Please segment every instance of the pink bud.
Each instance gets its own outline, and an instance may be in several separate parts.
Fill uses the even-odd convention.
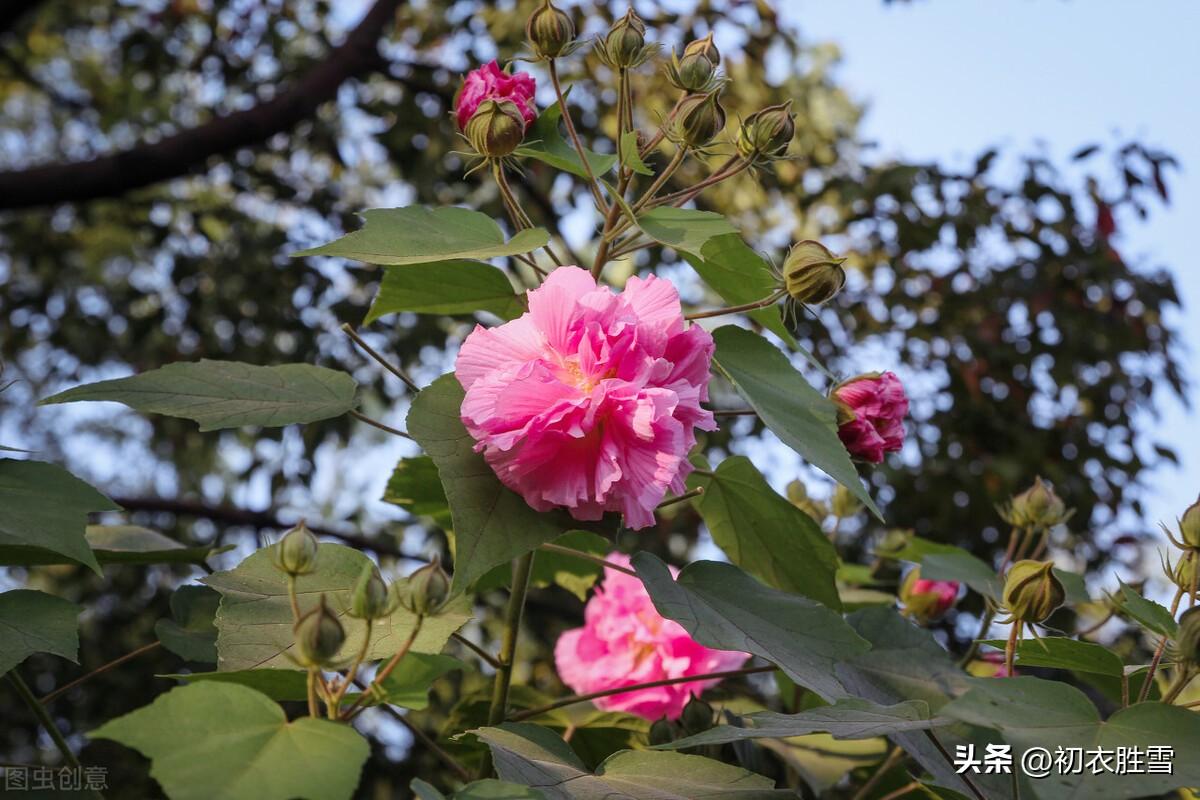
[[[886,452],[898,451],[903,444],[905,435],[903,420],[909,409],[909,403],[902,384],[893,372],[863,374],[834,388],[833,398],[838,405],[840,413],[839,436],[852,457],[872,463],[881,463]]]
[[[498,62],[494,60],[468,73],[454,101],[454,112],[458,128],[465,131],[468,122],[481,103],[487,100],[510,100],[520,109],[527,129],[537,116],[534,100],[536,81],[529,73],[519,72],[510,75],[499,67]]]

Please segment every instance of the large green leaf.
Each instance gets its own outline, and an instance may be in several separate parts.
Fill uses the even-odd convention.
[[[1173,638],[1176,632],[1178,625],[1170,611],[1159,604],[1143,596],[1132,586],[1121,582],[1119,592],[1111,595],[1112,600],[1118,609],[1147,630],[1158,635]]]
[[[741,455],[724,460],[711,477],[696,474],[689,485],[704,488],[704,494],[692,502],[708,527],[714,541],[729,557],[732,562],[774,587],[809,597],[835,609],[841,608],[835,580],[839,560],[835,548],[812,518],[774,491],[750,460]]]
[[[581,160],[572,144],[568,143],[559,130],[562,113],[560,105],[556,102],[543,111],[526,134],[525,141],[515,152],[517,156],[533,158],[582,178],[588,177]],[[616,164],[617,156],[610,154],[601,154],[585,149],[592,174],[598,176],[607,172]]]
[[[137,565],[162,564],[202,564],[209,556],[232,549],[234,545],[227,545],[217,548],[206,546],[187,547],[155,531],[136,526],[122,525],[107,526],[90,525],[85,528],[85,538],[97,560],[101,565],[111,563]],[[44,548],[8,545],[0,547],[0,565],[49,565],[75,563],[73,559]]]
[[[408,417],[408,431],[435,462],[451,509],[455,539],[453,591],[461,592],[494,567],[533,550],[563,533],[566,529],[557,515],[537,513],[520,496],[503,486],[483,457],[473,450],[474,441],[460,420],[460,412],[464,391],[453,374],[446,374],[422,390],[413,401]]]
[[[817,733],[828,733],[838,739],[864,739],[894,734],[901,731],[924,730],[945,723],[931,719],[928,704],[914,700],[885,706],[854,698],[846,698],[828,706],[811,709],[794,714],[785,714],[768,711],[752,713],[742,718],[745,727],[725,725],[663,745],[660,749],[681,749],[710,744],[720,744],[750,739],[773,738],[786,738]]]
[[[449,798],[431,785],[419,779],[414,779],[409,786],[417,800],[544,800],[545,795],[532,788],[493,779],[485,779],[468,784],[455,792]]]
[[[481,311],[490,312],[506,320],[515,318],[525,311],[524,299],[515,293],[512,285],[505,273],[491,264],[469,260],[448,261],[386,269],[379,289],[364,323],[370,323],[386,315],[405,311],[430,314],[463,315]]]
[[[528,253],[548,243],[550,235],[542,228],[522,230],[507,242],[497,222],[481,212],[459,207],[439,207],[410,206],[402,208],[374,209],[361,212],[365,227],[321,246],[297,252],[293,256],[337,256],[385,266],[422,264],[459,259],[484,259]]]
[[[142,753],[152,761],[150,772],[171,800],[290,800],[301,797],[311,800],[350,800],[358,783],[361,768],[370,753],[368,744],[353,727],[306,716],[289,723],[282,709],[266,695],[243,686],[207,681],[172,689],[147,706],[108,722],[89,736],[117,741]]]
[[[220,599],[220,594],[208,586],[184,585],[176,589],[170,598],[171,618],[159,620],[155,626],[155,634],[164,647],[187,661],[206,663],[217,663],[216,643],[218,634],[215,621]]]
[[[33,548],[61,555],[100,572],[100,566],[85,537],[88,512],[120,510],[112,501],[87,484],[59,467],[42,462],[1,459],[0,464],[0,548]]]
[[[582,601],[586,600],[587,593],[602,574],[603,568],[595,562],[584,558],[554,551],[538,550],[535,554],[529,580],[531,586],[542,588],[552,585],[557,585],[572,593]],[[569,531],[550,543],[580,552],[602,557],[612,551],[613,545],[604,537],[588,531]],[[474,586],[474,591],[481,592],[511,584],[512,567],[510,563],[499,565],[479,579]]]
[[[428,517],[441,527],[447,529],[452,527],[451,515],[445,492],[441,484],[437,467],[430,456],[417,456],[401,460],[396,466],[384,491],[383,501],[397,505],[415,515]]]
[[[757,302],[771,295],[778,289],[779,281],[766,261],[747,245],[740,235],[735,233],[717,236],[705,242],[698,255],[685,254],[684,258],[719,296],[730,305],[738,306]],[[767,307],[750,312],[750,316],[785,341],[794,345],[794,339],[781,318],[778,307]]]
[[[791,678],[829,701],[846,694],[834,673],[834,663],[867,650],[867,642],[857,635],[838,613],[813,600],[767,587],[734,565],[708,561],[695,562],[685,567],[674,580],[666,565],[654,555],[644,552],[634,555],[632,562],[660,614],[679,623],[699,643],[715,649],[745,651],[774,662]]]
[[[786,444],[847,488],[879,517],[880,512],[869,495],[837,434],[837,412],[832,402],[815,390],[791,364],[785,355],[761,336],[735,326],[724,326],[713,332],[716,343],[715,363],[755,410],[764,423]]]
[[[637,225],[648,237],[681,253],[699,256],[708,242],[716,237],[738,232],[736,228],[722,215],[714,212],[663,206],[638,214]]]
[[[264,667],[289,668],[296,666],[289,656],[293,645],[292,616],[285,577],[275,566],[269,547],[254,553],[232,570],[207,575],[202,581],[222,594],[216,620],[219,671],[234,671]],[[350,594],[368,558],[359,551],[337,544],[321,543],[316,570],[297,579],[297,592],[302,613],[316,605],[321,594],[325,594],[331,609],[337,613],[346,633],[346,640],[337,658],[349,662],[360,650],[366,631],[366,622],[349,616]],[[426,618],[412,647],[413,652],[438,653],[451,635],[470,618],[468,603],[456,601],[436,616]],[[416,616],[401,607],[385,620],[375,622],[367,659],[376,660],[392,656],[411,635]]]
[[[623,750],[608,758],[592,774],[564,741],[551,730],[527,723],[506,723],[471,731],[491,747],[498,774],[502,779],[539,789],[548,800],[624,800],[765,800],[796,796],[788,790],[775,790],[773,781],[744,769],[699,756],[660,751]]]
[[[1047,748],[1052,755],[1060,748],[1082,748],[1086,760],[1088,750],[1140,747],[1145,758],[1145,748],[1156,746],[1173,748],[1173,774],[1138,773],[1116,774],[1110,769],[1094,774],[1091,769],[1081,767],[1077,774],[1052,771],[1049,776],[1034,780],[1021,776],[1034,795],[1042,800],[1115,800],[1161,794],[1178,788],[1200,785],[1200,762],[1192,756],[1200,750],[1200,716],[1178,707],[1156,703],[1140,703],[1118,711],[1104,721],[1085,694],[1066,683],[1029,677],[1003,679],[970,679],[970,690],[942,708],[942,714],[976,725],[996,729],[1013,748],[1015,762],[1028,748]]]
[[[288,364],[268,367],[228,361],[201,360],[197,362],[181,362],[130,377],[82,385],[42,400],[41,405],[83,401],[103,401],[120,402],[139,411],[189,419],[199,422],[201,432],[250,425],[272,427],[311,422],[341,415],[355,408],[357,383],[344,372],[306,364]]]
[[[68,601],[41,591],[19,589],[0,593],[0,675],[4,674],[34,653],[49,653],[63,657],[77,663],[78,647],[77,618],[83,609]]]
[[[1043,636],[1036,640],[1024,639],[1019,642],[1016,651],[1017,666],[1066,669],[1089,674],[1105,675],[1119,679],[1124,673],[1124,664],[1117,655],[1100,644],[1061,637]],[[982,643],[1001,648],[1006,646],[1005,640],[987,640]]]
[[[961,582],[993,601],[1000,602],[1002,593],[1002,582],[993,568],[969,552],[956,548],[951,552],[929,553],[920,560],[922,577],[933,580],[944,580]]]

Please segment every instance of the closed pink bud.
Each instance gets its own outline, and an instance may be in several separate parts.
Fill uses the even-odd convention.
[[[537,116],[534,100],[536,85],[535,79],[527,73],[519,72],[510,75],[499,67],[495,60],[467,74],[462,86],[454,99],[454,112],[457,125],[460,131],[466,131],[467,124],[478,108],[485,100],[512,101],[520,111],[527,129]]]
[[[921,578],[919,568],[915,568],[908,573],[899,593],[906,614],[922,622],[934,621],[944,615],[957,601],[961,585],[955,581],[944,581]]]
[[[898,451],[902,447],[905,436],[903,421],[909,411],[909,403],[902,384],[893,372],[863,374],[834,388],[833,398],[839,407],[839,436],[852,457],[872,463],[882,463],[885,453]]]

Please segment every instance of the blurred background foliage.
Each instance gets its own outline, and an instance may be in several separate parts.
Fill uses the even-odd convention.
[[[445,547],[435,528],[375,503],[386,471],[406,446],[342,419],[297,429],[199,434],[192,423],[107,409],[36,409],[36,399],[76,383],[203,357],[266,364],[299,361],[349,368],[366,388],[373,415],[401,424],[408,404],[401,385],[354,351],[337,326],[362,320],[380,273],[362,264],[290,259],[289,253],[355,228],[357,209],[412,204],[470,204],[502,219],[500,200],[489,182],[462,177],[464,162],[448,110],[460,75],[481,61],[518,56],[531,2],[332,3],[303,0],[18,0],[0,11],[0,349],[12,387],[0,396],[0,440],[72,469],[129,508],[135,519],[188,543],[222,540],[250,547],[302,513],[337,533],[363,538],[387,562]],[[861,109],[838,84],[838,50],[783,25],[767,2],[718,0],[693,4],[634,4],[668,50],[715,28],[730,86],[723,98],[731,123],[768,104],[792,100],[799,115],[792,159],[709,190],[699,204],[729,215],[777,264],[791,241],[816,237],[850,256],[848,291],[797,327],[802,341],[839,376],[897,364],[914,398],[910,442],[899,458],[871,475],[890,524],[990,556],[1005,544],[994,507],[1041,473],[1078,512],[1054,551],[1080,569],[1113,562],[1144,573],[1138,541],[1152,532],[1139,507],[1143,471],[1173,453],[1149,428],[1152,388],[1184,391],[1177,342],[1162,320],[1163,309],[1179,301],[1166,271],[1126,260],[1112,245],[1114,209],[1129,205],[1143,216],[1168,199],[1169,156],[1137,142],[1102,148],[1083,143],[1069,172],[1037,155],[1021,158],[1019,175],[996,168],[996,151],[981,153],[972,170],[880,161],[856,132]],[[104,580],[72,567],[9,574],[87,605],[80,662],[93,667],[145,644],[186,570],[107,568]],[[147,701],[164,687],[149,676],[178,671],[177,660],[159,650],[68,695],[54,708],[74,736]],[[426,382],[442,372],[473,320],[404,315],[379,322],[364,335]],[[540,164],[528,163],[517,190],[531,216],[586,260],[593,218],[582,186]],[[610,151],[616,98],[603,66],[583,52],[563,65],[572,90],[576,118],[600,149]],[[578,602],[554,588],[534,594],[527,644],[535,685],[556,688],[547,649],[557,633],[578,620]],[[382,727],[364,787],[382,797],[435,767],[420,747],[408,758],[404,735]],[[610,270],[614,277],[655,269],[677,281],[687,302],[714,303],[671,251],[652,250]],[[154,795],[137,757],[113,744],[88,744],[84,760],[110,764],[128,797]],[[31,761],[32,722],[1,692],[0,760]],[[682,558],[696,540],[697,518],[684,508],[637,544]],[[646,66],[637,76],[641,122],[650,131],[675,100],[662,72]],[[46,692],[84,670],[41,657],[27,665],[34,687]],[[570,4],[584,36],[603,31],[625,5]],[[867,552],[877,531],[862,517],[840,529],[850,551]],[[422,725],[435,732],[449,711],[443,700],[424,715]],[[673,179],[680,188],[708,174],[697,162]],[[812,494],[828,493],[828,482],[806,473]],[[731,447],[726,431],[708,439],[715,452]],[[755,419],[738,419],[730,429],[754,434]],[[768,475],[779,487],[796,475],[776,469]],[[221,130],[221,120],[239,112],[237,131]],[[737,403],[718,385],[715,402]]]

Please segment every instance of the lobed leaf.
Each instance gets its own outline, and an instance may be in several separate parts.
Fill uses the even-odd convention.
[[[386,269],[377,294],[364,321],[368,324],[384,316],[405,311],[425,314],[468,315],[480,311],[490,312],[506,321],[519,316],[526,310],[523,297],[515,293],[512,284],[504,272],[491,264],[469,260],[453,260]]]
[[[50,653],[78,663],[78,632],[77,617],[83,611],[80,607],[64,599],[37,590],[18,589],[0,593],[0,675],[4,674],[35,653]]]

